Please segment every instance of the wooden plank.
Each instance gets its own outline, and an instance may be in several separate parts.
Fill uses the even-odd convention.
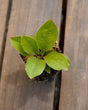
[[[7,39],[5,53],[2,71],[1,87],[0,96],[0,110],[42,110],[52,110],[53,108],[54,89],[54,86],[55,80],[51,81],[48,81],[40,83],[35,83],[28,78],[25,72],[24,67],[24,63],[21,59],[18,53],[11,45],[9,39],[11,36],[22,35],[28,35],[35,34],[37,30],[43,23],[49,19],[52,19],[57,25],[59,30],[60,24],[61,12],[62,0],[25,0],[13,0],[12,10],[11,15],[9,26],[8,34]]]
[[[67,16],[66,25],[65,43],[65,49],[64,53],[69,56],[71,61],[71,65],[69,69],[69,71],[65,72],[63,70],[62,75],[61,93],[60,100],[60,105],[59,109],[62,110],[88,110],[88,33],[88,0],[68,0]]]
[[[4,39],[4,37],[6,26],[7,12],[8,8],[9,0],[0,0],[0,66],[1,64],[1,59],[2,55],[1,57],[2,49],[3,47],[2,46]],[[1,69],[1,65],[0,67]]]

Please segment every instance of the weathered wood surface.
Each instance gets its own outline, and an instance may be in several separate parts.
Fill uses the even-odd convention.
[[[2,47],[3,49],[2,44],[4,39],[4,35],[6,27],[6,23],[7,13],[9,0],[0,0],[0,66],[1,64],[1,59]]]
[[[88,0],[68,0],[67,16],[66,25],[65,43],[64,48],[65,46],[64,53],[69,56],[71,61],[71,65],[69,69],[69,71],[65,72],[63,70],[62,75],[61,92],[60,101],[60,105],[59,110],[88,110]]]
[[[13,0],[11,15],[9,24],[8,33],[6,44],[4,59],[3,64],[1,81],[0,96],[0,110],[52,110],[53,108],[54,89],[54,86],[55,80],[51,81],[50,80],[45,82],[40,83],[36,83],[30,80],[29,79],[26,74],[24,68],[24,63],[21,59],[17,51],[11,46],[9,38],[13,36],[22,35],[28,35],[35,34],[37,30],[40,26],[42,24],[49,19],[51,19],[57,24],[58,28],[59,31],[60,27],[60,22],[61,14],[62,0]]]

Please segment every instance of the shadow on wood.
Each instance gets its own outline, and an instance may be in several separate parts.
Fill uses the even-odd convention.
[[[42,101],[47,102],[48,96],[48,94],[52,91],[53,87],[52,89],[52,83],[54,79],[54,77],[52,77],[47,81],[39,82],[33,81],[35,80],[30,80],[27,75],[26,75],[24,70],[21,69],[21,70],[15,72],[10,75],[7,75],[5,80],[6,84],[7,82],[9,86],[15,86],[15,88],[18,93],[16,93],[15,97],[17,98],[15,103],[17,104],[17,107],[23,106],[27,103],[31,104],[30,103],[29,99],[32,100],[36,97],[39,102],[39,99],[42,103]],[[17,78],[15,77],[19,76],[19,77],[18,81]],[[20,78],[21,77],[23,78]]]

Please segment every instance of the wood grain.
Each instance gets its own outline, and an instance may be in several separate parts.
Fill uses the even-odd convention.
[[[54,89],[55,78],[48,81],[40,83],[36,83],[30,80],[27,76],[24,69],[24,63],[21,59],[18,52],[11,46],[9,38],[13,36],[23,35],[28,35],[35,34],[37,30],[43,23],[49,19],[52,19],[57,25],[59,31],[60,26],[61,10],[62,4],[62,0],[13,0],[11,15],[10,21],[9,23],[8,34],[6,44],[5,54],[4,59],[2,71],[1,85],[0,94],[0,110],[42,110],[52,110],[53,108]]]
[[[70,60],[71,60],[71,64],[69,70],[70,71],[64,72],[63,70],[62,75],[61,92],[60,101],[60,105],[59,110],[88,110],[88,0],[68,0],[67,12],[66,29],[65,38],[64,53],[69,56]]]
[[[1,66],[1,55],[3,46],[2,48],[2,46],[4,39],[4,37],[6,26],[7,12],[8,8],[9,0],[0,0],[0,68]]]

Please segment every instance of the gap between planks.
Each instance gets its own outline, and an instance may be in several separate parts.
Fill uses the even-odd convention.
[[[6,40],[8,31],[8,28],[10,17],[12,5],[12,0],[9,0],[8,2],[7,15],[6,15],[5,28],[3,38],[1,50],[0,63],[0,80],[1,78],[2,67],[3,63],[4,55]]]
[[[62,3],[62,7],[61,20],[60,30],[59,39],[59,43],[58,43],[60,48],[62,52],[63,54],[64,52],[64,45],[65,33],[65,29],[66,25],[65,27],[66,21],[67,7],[67,0],[63,0]],[[61,84],[62,71],[60,71],[57,75],[55,83],[55,87],[54,98],[53,106],[53,110],[59,110],[60,94]]]

